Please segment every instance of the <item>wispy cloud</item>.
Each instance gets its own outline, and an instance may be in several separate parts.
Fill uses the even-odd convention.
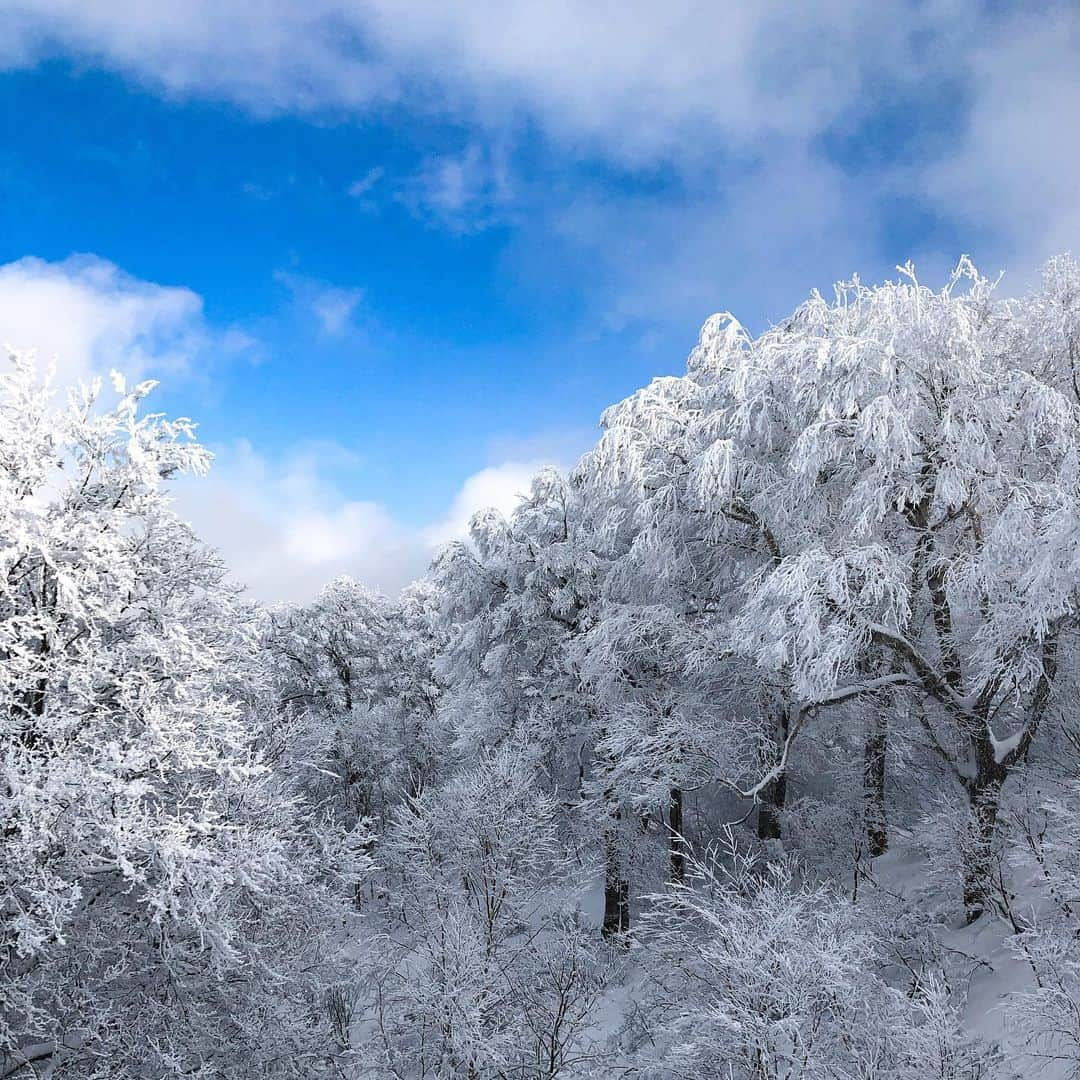
[[[275,279],[289,290],[295,302],[312,317],[322,333],[329,337],[341,337],[353,327],[353,318],[364,295],[364,289],[353,287],[342,287],[288,271],[280,270],[274,274]]]
[[[340,336],[348,326],[355,310],[363,295],[363,290],[326,287],[318,291],[312,299],[312,308],[324,332],[331,336]]]
[[[399,190],[397,198],[417,216],[458,232],[476,231],[498,222],[513,199],[514,190],[508,157],[503,147],[472,142],[458,153],[431,155],[424,160],[418,170]]]
[[[346,190],[348,195],[352,198],[365,200],[376,187],[385,174],[382,166],[374,166],[366,171],[363,176],[350,183]]]

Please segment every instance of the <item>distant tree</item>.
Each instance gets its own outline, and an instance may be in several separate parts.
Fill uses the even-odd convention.
[[[437,599],[430,583],[410,585],[396,600],[374,593],[347,577],[331,582],[311,604],[280,607],[270,613],[266,644],[283,712],[298,729],[291,753],[298,780],[308,797],[327,806],[347,830],[368,819],[385,826],[389,811],[404,798],[417,795],[447,762],[437,713],[441,691],[433,668],[440,648]]]

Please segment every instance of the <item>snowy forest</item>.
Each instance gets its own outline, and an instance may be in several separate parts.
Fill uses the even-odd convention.
[[[353,1078],[529,1080],[599,1077],[742,1080],[992,1080],[1080,1078],[1080,264],[1064,256],[1045,267],[1038,287],[1018,298],[963,259],[945,283],[922,284],[909,264],[879,287],[849,280],[755,336],[728,313],[709,318],[681,376],[659,378],[602,414],[599,439],[568,475],[542,471],[510,517],[483,511],[414,584],[392,597],[339,577],[311,603],[256,604],[173,508],[173,478],[212,467],[192,421],[154,412],[154,383],[111,380],[55,386],[45,357],[7,355],[0,376],[0,829],[0,1078]]]

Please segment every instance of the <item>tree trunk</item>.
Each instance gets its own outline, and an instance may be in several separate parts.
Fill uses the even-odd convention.
[[[672,881],[681,884],[685,877],[685,841],[683,837],[683,793],[681,788],[673,787],[670,792],[669,815],[669,828],[670,858]]]
[[[869,852],[872,858],[884,854],[888,848],[888,837],[885,799],[886,789],[886,758],[888,735],[888,705],[882,703],[874,712],[871,722],[871,728],[865,744],[864,763],[864,788],[865,822]]]
[[[973,830],[964,851],[964,877],[963,900],[967,925],[974,922],[985,912],[989,900],[993,877],[994,843],[1000,799],[1000,787],[993,786],[972,797]]]
[[[966,786],[971,811],[972,829],[963,850],[963,899],[966,922],[970,925],[985,912],[990,897],[993,875],[994,844],[1002,790],[1008,775],[1008,763],[996,761],[992,741],[983,733],[985,727],[973,741],[975,776]]]
[[[1002,790],[1012,768],[1024,762],[1051,700],[1058,669],[1058,645],[1056,632],[1047,636],[1042,643],[1042,671],[1035,689],[1027,725],[998,761],[990,732],[988,714],[992,696],[987,695],[971,726],[974,733],[971,746],[975,767],[975,777],[965,784],[972,814],[972,833],[964,852],[964,905],[967,922],[971,924],[985,911],[990,898],[994,874],[995,843]]]
[[[602,926],[602,935],[605,939],[625,942],[625,936],[630,927],[629,886],[623,871],[620,848],[619,825],[622,813],[616,808],[611,811],[612,820],[605,825],[603,837],[605,864],[604,912]]]
[[[781,836],[781,815],[784,808],[786,796],[786,775],[782,775],[767,786],[761,793],[758,810],[757,833],[759,840],[779,840]]]
[[[757,835],[760,840],[779,840],[781,836],[781,815],[784,809],[786,798],[787,777],[786,771],[762,789],[758,808]],[[778,750],[783,747],[789,733],[790,715],[786,707],[779,712],[776,727],[776,741]]]

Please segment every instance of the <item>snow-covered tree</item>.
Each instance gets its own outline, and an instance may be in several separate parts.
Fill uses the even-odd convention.
[[[298,729],[291,751],[301,785],[312,800],[327,804],[344,827],[351,830],[362,819],[376,820],[384,827],[390,809],[404,797],[417,795],[445,763],[437,711],[440,691],[433,668],[439,649],[437,598],[430,583],[410,585],[396,601],[375,593],[350,579],[342,577],[329,584],[312,603],[273,610],[266,644],[279,686],[279,698],[284,717]]]
[[[607,618],[598,620],[593,639],[603,654],[633,626],[661,618],[668,630],[683,639],[683,655],[661,678],[662,693],[678,697],[680,683],[692,701],[706,687],[726,687],[723,704],[714,699],[707,713],[707,731],[686,732],[698,751],[689,753],[668,738],[667,764],[655,761],[652,768],[672,773],[671,759],[703,765],[700,752],[708,741],[713,762],[712,779],[744,792],[758,804],[758,830],[764,840],[778,837],[790,755],[795,705],[786,672],[767,679],[749,672],[730,642],[730,624],[740,609],[745,582],[771,570],[782,556],[771,507],[749,490],[719,508],[703,500],[699,482],[700,462],[720,423],[713,406],[708,375],[700,370],[701,347],[692,355],[687,376],[659,378],[604,413],[602,439],[577,467],[597,521],[595,527],[613,564],[606,578]],[[624,729],[623,742],[633,739],[619,710],[612,723]],[[681,788],[674,786],[667,801],[675,809],[681,800]],[[622,692],[632,689],[624,676]]]
[[[629,927],[629,891],[620,840],[623,807],[608,776],[610,761],[593,754],[603,730],[603,718],[581,678],[578,650],[593,621],[606,562],[595,550],[580,487],[548,469],[535,477],[531,491],[508,520],[494,511],[478,514],[471,524],[473,550],[462,544],[450,545],[437,563],[436,577],[453,629],[440,668],[449,687],[447,715],[465,755],[514,737],[535,746],[552,790],[578,805],[580,824],[603,848],[605,882],[604,935],[620,934]]]
[[[841,288],[832,305],[815,296],[782,327],[732,348],[730,335],[707,335],[703,358],[722,394],[723,431],[699,471],[702,490],[719,506],[735,497],[743,475],[757,476],[762,499],[784,517],[784,559],[755,582],[734,629],[765,667],[789,670],[799,699],[812,704],[835,699],[858,681],[906,683],[926,702],[918,711],[927,742],[967,794],[976,819],[976,842],[966,870],[965,900],[970,916],[982,909],[986,885],[984,852],[994,833],[1001,790],[1010,770],[1024,761],[1051,699],[1058,668],[1060,634],[1076,615],[1075,552],[1080,403],[1067,380],[1070,346],[1047,313],[1050,297],[1005,303],[965,260],[944,290],[933,292],[913,279],[872,289],[856,283]],[[1061,295],[1061,277],[1050,276],[1047,289]],[[761,447],[782,448],[780,463]]]
[[[28,1062],[73,1076],[144,1076],[209,1068],[230,1076],[286,1046],[293,1056],[305,1038],[292,1019],[255,1050],[254,1032],[304,981],[299,970],[273,972],[291,916],[274,898],[309,880],[288,807],[273,805],[271,775],[256,753],[257,654],[252,610],[224,580],[224,567],[171,511],[165,482],[178,471],[203,472],[209,463],[188,422],[139,411],[153,383],[130,388],[114,375],[115,401],[108,402],[98,382],[72,390],[62,403],[28,356],[16,355],[0,376],[0,826],[0,1075],[10,1075]],[[241,1050],[256,1056],[243,1066]]]
[[[785,771],[798,734],[823,707],[902,690],[916,696],[923,737],[975,809],[977,842],[966,870],[965,902],[972,917],[984,906],[986,848],[995,830],[1001,790],[1010,770],[1023,762],[1051,700],[1062,632],[1075,615],[1078,407],[1072,376],[1076,345],[1076,264],[1054,263],[1041,294],[1023,301],[998,301],[993,286],[964,261],[945,288],[934,293],[913,278],[871,289],[855,282],[839,287],[835,303],[815,295],[785,322],[754,339],[729,315],[709,320],[684,378],[660,380],[611,412],[597,459],[613,477],[623,472],[641,486],[648,539],[675,565],[691,549],[689,536],[710,549],[714,567],[705,577],[735,597],[728,643],[784,686],[787,699],[774,766],[744,792],[757,796]],[[879,794],[881,751],[870,746],[868,780]],[[872,740],[881,748],[884,710],[877,710]]]

